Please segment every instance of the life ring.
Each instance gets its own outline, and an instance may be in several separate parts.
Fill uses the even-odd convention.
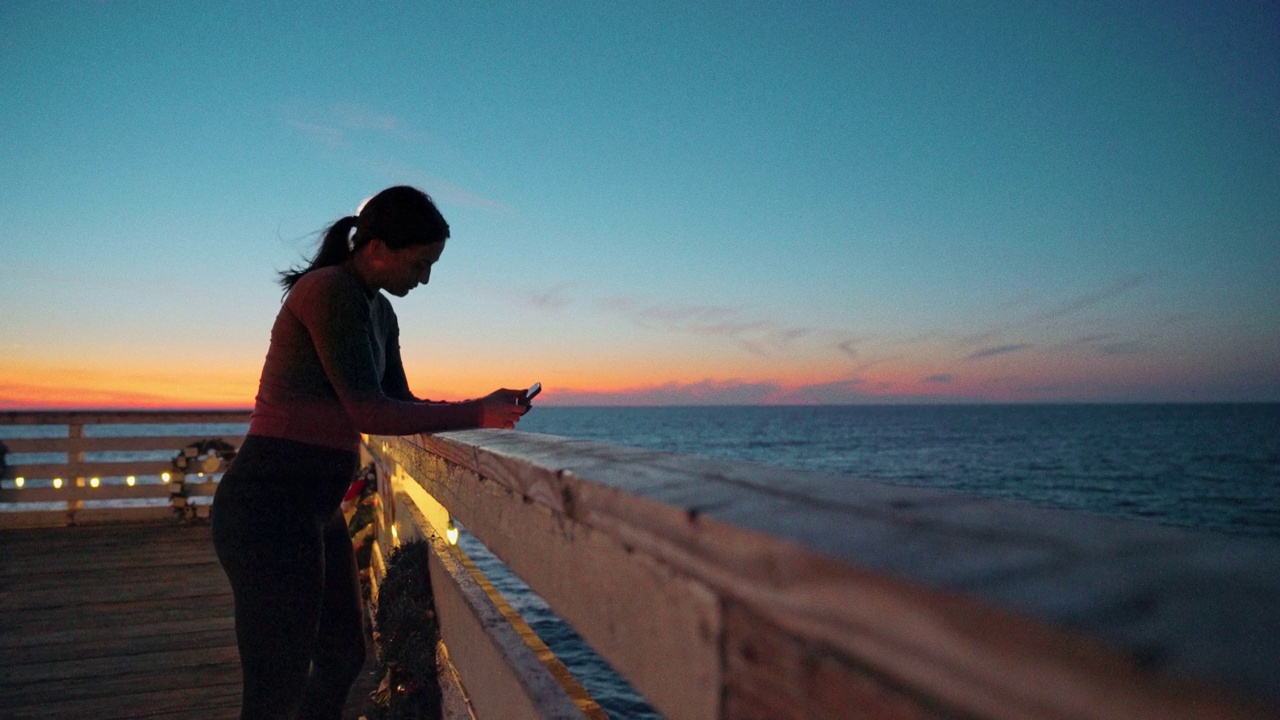
[[[199,517],[195,506],[189,502],[189,494],[185,481],[186,474],[194,473],[207,476],[226,471],[236,454],[236,447],[220,439],[208,439],[187,445],[171,461],[172,473],[170,479],[170,497],[174,512],[179,520],[191,521]]]
[[[175,475],[171,482],[183,482],[187,474],[193,473],[211,475],[225,471],[236,455],[236,447],[220,439],[208,439],[187,445],[170,461]]]

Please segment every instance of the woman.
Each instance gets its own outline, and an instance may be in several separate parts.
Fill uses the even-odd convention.
[[[413,187],[392,187],[371,198],[356,215],[340,219],[328,229],[310,266],[280,274],[287,295],[274,324],[247,437],[215,494],[211,529],[217,555],[232,585],[243,680],[242,718],[340,718],[348,691],[365,659],[360,593],[353,551],[338,505],[357,468],[360,433],[398,435],[477,427],[512,428],[525,410],[521,391],[502,389],[480,400],[453,403],[418,400],[409,390],[400,357],[396,316],[382,291],[401,297],[427,281],[449,235],[449,227],[429,197]]]

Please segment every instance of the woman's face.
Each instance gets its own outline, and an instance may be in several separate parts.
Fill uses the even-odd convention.
[[[445,247],[445,240],[425,245],[412,246],[396,250],[386,250],[382,276],[380,284],[383,289],[398,297],[402,297],[419,285],[426,285],[429,281],[432,267],[439,259]]]

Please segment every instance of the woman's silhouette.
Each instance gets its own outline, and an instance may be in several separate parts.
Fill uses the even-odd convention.
[[[421,401],[410,392],[400,358],[397,318],[382,290],[401,297],[429,279],[432,267],[442,254],[450,229],[430,197],[416,188],[399,186],[377,193],[356,215],[342,218],[329,227],[311,264],[280,274],[286,297],[274,324],[247,437],[216,491],[212,514],[213,542],[233,590],[237,639],[243,672],[242,718],[340,718],[348,691],[365,659],[361,601],[352,547],[338,506],[357,469],[359,433],[398,435],[476,427],[511,428],[528,407],[519,403],[523,391],[502,389],[476,401],[456,402]]]

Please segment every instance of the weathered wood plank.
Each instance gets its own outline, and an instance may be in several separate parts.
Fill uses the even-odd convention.
[[[108,477],[125,477],[130,476],[154,478],[173,471],[171,460],[135,460],[133,461],[93,461],[85,462],[12,464],[6,473],[13,477],[23,477],[27,480],[61,478],[65,481],[73,478]],[[195,477],[195,473],[191,473],[188,477]]]
[[[214,718],[233,720],[239,716],[240,682],[213,685],[198,685],[175,689],[159,689],[83,699],[53,699],[23,708],[7,708],[6,716],[14,720],[60,718],[74,719],[93,718],[97,720],[141,720],[145,718]]]
[[[51,425],[134,424],[196,424],[219,423],[248,423],[251,415],[251,410],[195,410],[96,410],[44,411],[12,410],[0,411],[0,425]]]
[[[0,489],[0,502],[13,503],[38,502],[63,502],[71,500],[92,501],[131,499],[168,499],[170,495],[170,485],[151,482],[132,486],[120,484],[102,484],[97,487],[83,487],[65,486],[57,489],[48,487],[35,488],[29,487],[18,489]]]
[[[882,677],[877,677],[864,668],[855,667],[827,648],[797,639],[737,604],[729,603],[725,613],[725,654],[726,660],[725,717],[743,720],[806,720],[833,716],[833,710],[846,709],[851,716],[881,720],[929,720],[946,716],[937,709],[929,707],[926,699],[912,696],[907,690]]]
[[[96,489],[68,491],[66,498],[57,498],[67,506],[60,509],[30,509],[30,503],[19,503],[11,506],[12,510],[0,511],[0,530],[37,529],[68,526],[86,526],[112,524],[160,523],[176,518],[170,495],[167,491],[150,497],[150,503],[120,507],[106,502],[114,494],[109,490],[102,494]],[[187,486],[188,504],[193,507],[199,521],[209,520],[210,502],[195,500],[214,496],[218,485],[211,483],[201,483]]]
[[[35,664],[52,664],[62,662],[65,657],[74,656],[81,660],[96,659],[106,659],[118,664],[120,656],[129,656],[178,652],[194,647],[207,650],[236,648],[234,630],[216,626],[212,629],[197,629],[181,633],[168,633],[157,631],[150,633],[131,633],[126,637],[124,632],[84,634],[68,642],[23,647],[16,651],[23,662]]]
[[[76,653],[86,656],[118,643],[148,642],[155,638],[175,636],[187,637],[202,633],[217,633],[226,638],[234,638],[234,619],[225,612],[226,605],[210,616],[191,619],[160,621],[152,621],[149,616],[140,616],[133,622],[119,622],[103,627],[81,627],[75,625],[0,634],[0,649],[9,651],[22,648],[38,654],[48,649],[50,654],[56,652],[67,655],[65,645],[76,645]]]
[[[236,717],[239,699],[239,669],[229,588],[213,555],[207,527],[175,525],[131,525],[0,532],[0,650],[0,715],[17,718],[138,718],[169,712],[192,717]]]
[[[95,629],[108,629],[132,623],[161,623],[173,621],[203,620],[230,616],[234,607],[229,592],[201,596],[170,598],[162,601],[123,603],[106,606],[68,606],[35,610],[15,610],[0,619],[0,635],[61,631],[68,628]]]
[[[152,506],[129,507],[91,506],[60,510],[27,510],[0,513],[0,530],[6,530],[64,527],[111,524],[120,525],[134,524],[142,522],[160,522],[174,518],[172,507],[164,505],[150,505]],[[198,516],[207,520],[208,507],[197,507]]]
[[[106,677],[118,674],[120,667],[120,657],[74,657],[42,662],[21,662],[0,667],[0,683],[21,685],[57,681],[67,681]],[[203,667],[212,665],[235,664],[238,660],[238,652],[234,646],[229,647],[224,644],[216,647],[194,647],[145,653],[128,653],[124,655],[137,664],[160,670],[176,667]]]
[[[144,551],[164,543],[169,543],[175,546],[211,547],[208,543],[211,536],[209,526],[175,523],[164,524],[141,523],[133,526],[123,527],[85,527],[56,532],[44,530],[17,531],[0,534],[0,546],[9,547],[24,544],[30,547],[52,548],[59,552],[69,551],[89,555],[95,554],[97,548],[111,548],[127,546]],[[8,559],[0,555],[0,567]],[[202,537],[205,545],[200,542]]]
[[[397,526],[404,539],[422,538],[431,544],[430,571],[442,636],[450,657],[464,679],[471,702],[480,720],[573,718],[581,720],[585,716],[525,641],[515,630],[448,545],[430,530],[430,523],[414,506],[407,496],[397,494]]]
[[[66,526],[68,522],[67,510],[26,510],[11,512],[0,512],[0,531],[6,532],[39,528],[44,529]]]
[[[0,567],[0,578],[11,577],[39,583],[43,577],[55,582],[78,584],[81,577],[106,577],[114,572],[136,578],[136,571],[148,571],[156,574],[156,580],[163,580],[162,573],[186,573],[196,570],[195,566],[216,564],[210,548],[194,547],[172,547],[159,552],[135,555],[129,552],[129,548],[108,557],[78,556],[66,556],[60,563],[60,567],[50,567],[47,558],[42,565],[37,555],[28,555],[13,559]]]
[[[207,526],[167,523],[5,531],[0,533],[0,591],[13,600],[13,608],[0,612],[0,716],[7,718],[64,718],[68,720],[126,718],[234,719],[239,714],[240,672],[235,642],[230,589],[216,561]],[[352,697],[345,717],[353,720],[368,711],[368,686]],[[21,602],[22,590],[32,590],[31,602]]]
[[[81,702],[87,705],[112,697],[140,691],[165,692],[183,692],[209,685],[239,685],[239,657],[226,658],[226,653],[220,653],[223,657],[217,662],[193,662],[189,656],[186,663],[163,665],[151,656],[136,656],[126,663],[117,663],[114,671],[91,676],[69,677],[64,674],[51,677],[30,679],[19,684],[6,682],[0,685],[0,700],[7,709],[26,705],[37,706],[56,701]],[[90,712],[79,717],[97,717]]]
[[[612,537],[577,523],[572,517],[558,515],[512,491],[505,482],[479,482],[474,474],[422,454],[396,457],[426,492],[443,500],[453,514],[562,616],[651,702],[672,718],[716,718],[720,699],[719,603],[714,593],[643,554],[635,553]],[[541,491],[549,503],[561,499],[545,488]],[[503,469],[510,478],[527,464]],[[671,673],[670,667],[681,667],[681,673]]]
[[[113,437],[83,437],[74,439],[66,437],[12,438],[2,440],[10,453],[49,453],[127,451],[131,452],[152,451],[171,451],[174,455],[187,446],[210,438],[207,436],[179,436],[147,435],[145,436]],[[244,435],[222,435],[215,436],[237,447],[243,443]]]
[[[127,603],[133,601],[200,597],[223,591],[227,588],[227,581],[217,573],[184,574],[184,580],[181,584],[159,583],[140,585],[135,582],[124,581],[102,586],[82,586],[77,589],[75,597],[70,597],[67,589],[43,587],[39,589],[18,588],[0,590],[0,613],[20,609],[40,609],[62,607],[69,604],[92,603]]]

